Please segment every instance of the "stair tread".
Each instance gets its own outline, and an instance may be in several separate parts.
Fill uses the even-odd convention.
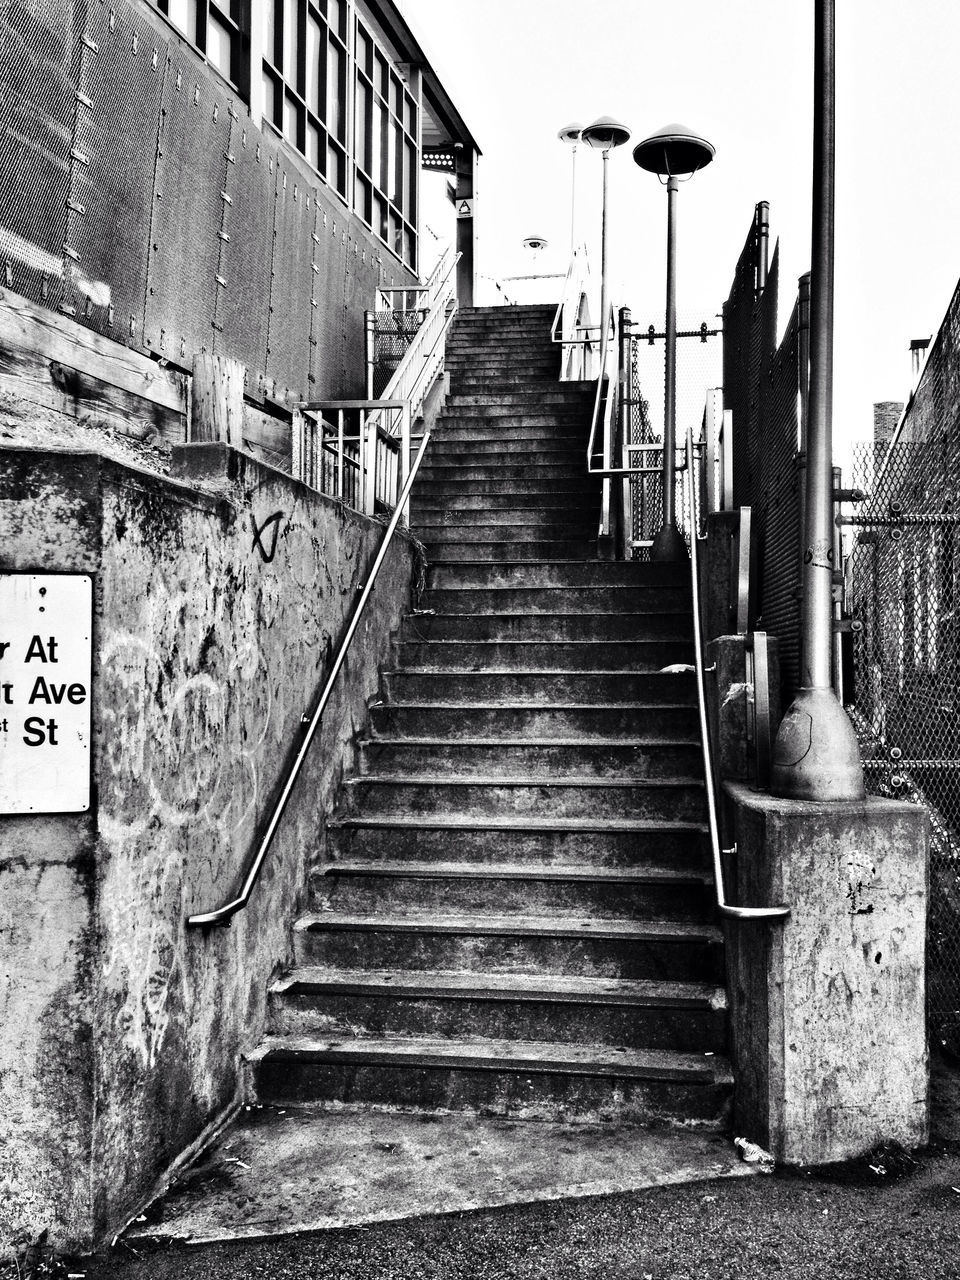
[[[366,773],[344,779],[344,786],[374,783],[379,785],[447,787],[465,785],[473,787],[488,786],[499,788],[514,786],[532,786],[541,787],[560,786],[568,788],[603,789],[619,789],[703,786],[703,777],[689,776],[674,776],[662,778],[639,778],[635,779],[599,778],[593,775],[567,775],[559,777],[553,774],[513,775],[455,774],[391,774]]]
[[[705,822],[690,819],[654,818],[585,817],[571,816],[551,818],[487,815],[480,817],[465,817],[453,814],[434,813],[411,815],[358,814],[328,820],[327,827],[389,827],[461,830],[503,830],[581,832],[619,832],[653,834],[662,833],[706,833],[709,829]]]
[[[618,939],[622,940],[665,939],[721,942],[723,934],[717,926],[683,921],[649,920],[640,921],[606,917],[497,915],[485,912],[456,914],[442,914],[433,909],[426,912],[393,910],[374,914],[327,911],[303,914],[294,924],[295,931],[327,930],[377,932],[439,933],[476,936],[511,935]]]
[[[642,884],[659,882],[693,884],[711,884],[712,876],[692,870],[649,864],[642,868],[598,867],[590,865],[566,864],[559,867],[527,863],[488,863],[393,861],[385,860],[345,860],[326,864],[320,871],[324,878],[345,875],[406,878],[411,879],[428,878],[502,880],[531,880],[557,882],[591,882],[621,884]]]
[[[254,1062],[269,1056],[277,1058],[305,1058],[333,1062],[361,1062],[384,1065],[429,1065],[494,1070],[525,1070],[558,1073],[634,1076],[715,1084],[733,1083],[729,1063],[722,1055],[682,1053],[665,1050],[642,1050],[537,1041],[478,1039],[452,1040],[427,1037],[269,1037],[247,1057]]]
[[[608,748],[681,747],[699,746],[699,742],[678,736],[664,737],[647,736],[643,737],[599,737],[593,736],[571,737],[524,737],[516,738],[492,737],[460,738],[417,736],[383,736],[361,739],[359,745],[363,747],[368,746],[433,746],[525,748],[532,747]]]
[[[445,970],[407,971],[344,968],[303,965],[290,970],[274,983],[270,990],[280,994],[299,989],[323,989],[332,993],[383,994],[413,998],[432,994],[494,999],[508,997],[531,1000],[585,1001],[669,1007],[680,1005],[721,1009],[726,1007],[726,990],[717,984],[649,979],[628,979],[536,973],[478,973]]]

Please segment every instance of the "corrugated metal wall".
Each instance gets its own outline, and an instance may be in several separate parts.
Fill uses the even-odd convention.
[[[122,342],[187,367],[202,349],[240,359],[248,368],[248,394],[284,400],[362,396],[364,387],[363,311],[374,306],[376,286],[409,284],[413,278],[342,203],[309,173],[279,139],[253,128],[246,108],[222,81],[148,9],[128,0],[13,0],[0,6],[0,262],[6,285]]]
[[[801,319],[798,299],[781,343],[777,346],[779,278],[779,254],[776,250],[764,286],[758,291],[756,269],[758,247],[754,223],[736,267],[730,295],[724,307],[724,407],[733,410],[733,478],[734,504],[752,507],[755,557],[754,626],[776,636],[779,640],[783,705],[790,704],[799,681],[799,601],[797,593],[801,580],[801,530],[803,483],[802,454],[798,448],[801,380]]]

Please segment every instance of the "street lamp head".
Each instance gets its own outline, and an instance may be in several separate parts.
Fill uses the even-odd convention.
[[[584,142],[594,148],[606,151],[626,143],[630,137],[630,132],[628,128],[619,122],[609,117],[601,117],[582,130],[581,137]]]
[[[524,239],[523,244],[524,248],[529,249],[535,254],[547,247],[548,243],[545,237],[538,235],[531,235]]]
[[[681,124],[674,123],[665,126],[641,142],[634,148],[633,157],[639,167],[663,177],[691,175],[711,162],[716,153],[713,145]]]
[[[583,130],[583,126],[577,122],[573,122],[563,127],[558,133],[558,138],[569,145],[576,146],[581,139]]]

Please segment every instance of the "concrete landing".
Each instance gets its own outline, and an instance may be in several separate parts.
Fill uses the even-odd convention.
[[[124,1235],[128,1241],[175,1240],[192,1243],[269,1237],[428,1215],[637,1190],[648,1187],[751,1174],[754,1168],[740,1163],[729,1139],[715,1134],[512,1121],[461,1115],[407,1115],[385,1112],[262,1107],[244,1112],[202,1163],[189,1172]]]

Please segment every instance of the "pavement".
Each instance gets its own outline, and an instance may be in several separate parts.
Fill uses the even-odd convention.
[[[283,1117],[259,1118],[225,1136],[221,1151],[106,1256],[63,1263],[46,1274],[97,1280],[233,1280],[320,1277],[326,1280],[672,1280],[792,1277],[815,1280],[960,1280],[960,1069],[935,1065],[932,1146],[912,1155],[892,1150],[840,1167],[748,1177],[730,1161],[731,1143],[702,1136],[634,1133],[632,1171],[612,1132],[596,1128],[585,1145],[520,1123],[486,1130],[475,1118],[455,1117],[462,1150],[424,1137],[419,1166],[413,1161],[398,1117],[381,1116],[368,1134],[381,1144],[382,1163],[352,1159],[350,1143],[321,1163],[307,1138],[299,1148],[300,1174],[278,1183],[276,1167],[245,1170],[228,1162],[257,1157],[256,1135]],[[236,1224],[231,1240],[198,1244],[205,1214],[224,1214],[232,1203]],[[485,1189],[495,1207],[472,1208],[464,1202],[466,1187]],[[311,1164],[322,1164],[325,1179],[304,1185],[302,1173]],[[612,1175],[626,1172],[636,1183],[618,1191]],[[192,1229],[194,1244],[171,1239],[175,1229]],[[373,1220],[371,1213],[391,1219],[398,1205],[413,1214],[398,1220]],[[306,1221],[305,1203],[314,1217],[314,1227],[292,1228],[294,1220]],[[366,1139],[358,1126],[353,1141],[361,1153]],[[270,1185],[269,1195],[254,1195],[257,1181]],[[560,1198],[546,1198],[548,1184],[563,1190]],[[352,1214],[351,1225],[321,1226]],[[584,1175],[582,1181],[563,1183],[575,1170]],[[243,1134],[254,1135],[249,1146],[238,1145]],[[274,1218],[256,1218],[268,1204]],[[488,1171],[478,1183],[477,1164]]]

